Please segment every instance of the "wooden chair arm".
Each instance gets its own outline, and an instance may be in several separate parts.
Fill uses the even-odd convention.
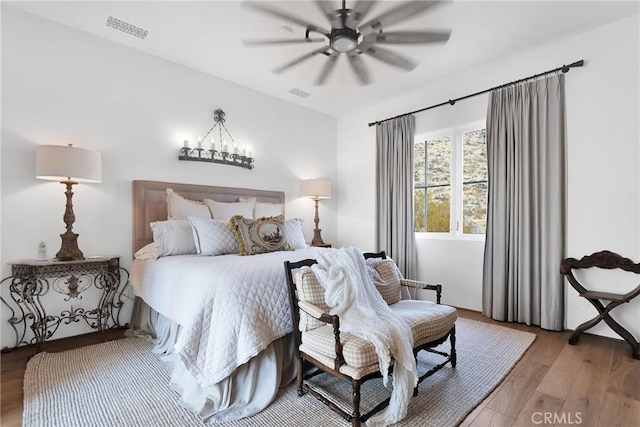
[[[425,282],[413,280],[405,279],[401,279],[401,285],[404,286],[419,289],[433,290],[437,292],[436,293],[437,304],[440,304],[441,299],[442,287],[440,284],[432,285]]]
[[[298,303],[299,309],[314,318],[324,323],[331,324],[333,328],[335,343],[334,349],[336,354],[336,357],[334,361],[334,369],[337,370],[345,363],[343,352],[343,348],[340,339],[340,325],[339,316],[326,313],[314,304],[304,301],[299,301]]]

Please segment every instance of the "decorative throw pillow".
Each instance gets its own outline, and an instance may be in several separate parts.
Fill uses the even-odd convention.
[[[287,237],[288,243],[293,249],[303,249],[307,247],[304,236],[302,228],[303,220],[298,218],[294,218],[285,221],[285,233]]]
[[[171,188],[166,188],[167,196],[167,219],[185,219],[189,216],[196,216],[208,218],[211,218],[211,214],[206,205],[202,202],[190,200],[185,198],[174,192]]]
[[[256,201],[255,204],[253,214],[253,218],[272,217],[286,214],[285,213],[284,204],[280,203],[276,203],[260,202]],[[251,200],[250,198],[244,198],[240,197],[238,201],[243,202]]]
[[[384,259],[366,263],[369,265],[369,271],[377,290],[388,305],[393,304],[401,300],[401,276],[397,267],[393,261],[389,259]]]
[[[191,216],[188,218],[193,230],[193,236],[198,255],[209,256],[239,253],[239,247],[229,222],[205,218]]]
[[[156,259],[164,256],[196,254],[196,249],[191,224],[186,220],[179,219],[172,220],[153,222],[150,225],[152,229],[154,242],[154,256]]]
[[[225,221],[229,221],[234,216],[239,215],[248,218],[253,218],[253,212],[256,199],[254,197],[243,202],[219,202],[209,199],[205,199],[205,205],[209,208],[212,218]]]
[[[239,246],[240,255],[252,255],[270,252],[279,251],[290,250],[287,240],[286,235],[283,216],[261,218],[257,219],[249,219],[238,215],[231,218],[230,222]]]

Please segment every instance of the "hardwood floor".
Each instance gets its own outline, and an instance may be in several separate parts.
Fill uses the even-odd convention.
[[[625,342],[583,334],[577,347],[568,345],[569,332],[551,332],[535,327],[497,322],[484,317],[479,313],[458,308],[460,317],[476,320],[531,332],[537,335],[536,340],[500,385],[462,421],[461,427],[537,426],[566,425],[640,427],[640,361],[630,358],[630,347]],[[20,348],[1,355],[1,415],[0,424],[4,427],[20,426],[22,417],[23,385],[23,375],[29,356],[33,354],[33,348]],[[44,349],[50,352],[61,351],[102,342],[98,333],[47,342]],[[123,337],[123,331],[115,331],[109,335],[109,340]]]
[[[483,402],[466,417],[460,427],[497,426],[549,426],[553,425],[614,426],[633,427],[640,426],[640,361],[632,359],[629,345],[625,342],[586,334],[581,335],[578,345],[572,346],[567,344],[570,332],[553,332],[523,325],[498,322],[483,316],[479,313],[458,309],[460,316],[471,319],[527,331],[537,335],[536,340],[504,380]]]

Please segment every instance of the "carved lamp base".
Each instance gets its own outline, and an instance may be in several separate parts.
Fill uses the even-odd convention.
[[[66,225],[66,232],[60,235],[62,240],[61,249],[56,255],[57,260],[62,261],[83,260],[85,259],[83,254],[79,249],[77,241],[79,235],[72,232],[72,226],[75,221],[75,216],[73,209],[72,199],[73,195],[72,186],[78,183],[77,182],[70,180],[60,182],[66,186],[66,207],[63,219]]]
[[[325,245],[325,244],[322,239],[321,234],[321,229],[320,229],[316,227],[314,230],[314,236],[311,243],[312,246],[321,246]]]
[[[72,232],[68,231],[60,235],[62,242],[60,249],[56,255],[56,259],[60,261],[85,260],[85,258],[81,250],[79,249],[77,241],[79,235]]]

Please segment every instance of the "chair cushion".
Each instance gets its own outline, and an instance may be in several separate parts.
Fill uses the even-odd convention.
[[[401,300],[401,275],[395,263],[390,259],[384,259],[380,260],[376,259],[371,259],[369,271],[377,290],[388,305],[392,305]]]
[[[321,286],[312,270],[308,267],[302,267],[296,274],[295,283],[297,284],[298,300],[308,302],[314,305],[326,313],[329,313],[330,309],[325,302],[325,297],[324,288]],[[316,319],[310,316],[304,312],[300,310],[300,319],[299,330],[303,332],[307,331],[327,325],[327,324]]]
[[[373,345],[368,341],[349,333],[341,333],[340,336],[343,347],[343,353],[346,363],[352,367],[359,368],[378,363],[377,355]],[[303,345],[313,351],[332,358],[335,358],[335,340],[332,325],[326,325],[312,330],[310,330],[302,333],[302,341]]]
[[[344,364],[338,368],[340,372],[354,379],[360,379],[372,373],[379,371],[379,366],[376,360],[376,363],[361,368],[357,368],[347,364]],[[302,344],[300,345],[300,351],[314,358],[314,359],[328,367],[333,368],[335,362],[333,358],[316,352]]]
[[[457,312],[455,308],[450,306],[434,303],[430,301],[420,300],[403,300],[389,306],[393,312],[402,318],[411,328],[414,339],[414,348],[421,345],[441,338],[447,334],[453,327],[457,318]]]
[[[390,306],[393,312],[403,319],[410,327],[414,340],[414,348],[443,337],[452,329],[457,318],[457,313],[455,308],[449,306],[436,304],[430,301],[416,300],[402,300]],[[363,368],[378,362],[374,346],[370,342],[349,333],[341,333],[340,336],[343,347],[343,353],[346,363],[353,368]],[[325,325],[302,333],[302,350],[312,354],[316,353],[331,358],[335,358],[335,342],[332,325]]]

